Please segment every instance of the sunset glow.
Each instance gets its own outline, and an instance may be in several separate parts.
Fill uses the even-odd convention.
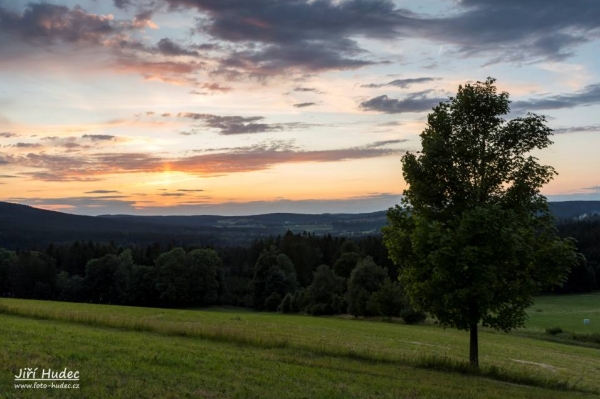
[[[544,18],[533,19],[535,2],[346,0],[338,1],[227,1],[189,0],[51,1],[42,3],[18,0],[0,3],[0,200],[80,214],[243,214],[277,212],[365,212],[385,209],[397,202],[404,187],[400,159],[405,151],[418,151],[428,111],[439,102],[455,94],[459,84],[496,77],[499,88],[511,94],[513,119],[529,111],[548,116],[548,125],[555,129],[554,146],[536,155],[560,173],[543,191],[552,200],[600,199],[600,34],[598,12],[577,12],[577,4],[556,5]],[[483,25],[480,18],[493,10],[495,17]]]

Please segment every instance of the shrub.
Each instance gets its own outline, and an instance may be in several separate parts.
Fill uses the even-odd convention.
[[[426,315],[424,312],[418,311],[414,309],[410,306],[409,306],[402,310],[402,311],[400,315],[406,324],[416,324],[421,322],[425,320],[426,319]]]
[[[281,295],[280,294],[276,292],[272,292],[266,299],[264,304],[265,310],[270,311],[276,311],[279,305],[282,301]]]
[[[279,309],[281,313],[295,313],[298,311],[295,311],[293,304],[293,296],[291,293],[287,293],[281,302],[280,306],[279,304]]]
[[[390,318],[400,316],[401,312],[405,306],[406,299],[404,295],[403,291],[398,282],[392,282],[387,276],[380,290],[372,294],[367,305],[367,310],[372,313],[378,315]]]
[[[559,327],[549,327],[551,328],[546,328],[545,333],[551,335],[555,335],[565,332]]]

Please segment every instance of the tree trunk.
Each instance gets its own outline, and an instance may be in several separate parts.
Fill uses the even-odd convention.
[[[477,368],[479,367],[478,360],[478,335],[477,324],[470,324],[470,366]]]

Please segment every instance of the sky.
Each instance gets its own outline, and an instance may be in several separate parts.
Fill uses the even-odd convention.
[[[600,199],[600,1],[596,0],[217,0],[64,0],[54,1],[0,0],[0,200],[71,213],[91,215],[110,214],[167,215],[209,214],[240,215],[278,212],[319,213],[353,213],[383,210],[397,203],[404,188],[400,159],[405,152],[420,150],[420,136],[432,107],[456,93],[459,85],[495,77],[498,88],[511,94],[511,119],[529,112],[545,115],[554,133],[552,146],[534,155],[560,173],[542,192],[552,201]]]

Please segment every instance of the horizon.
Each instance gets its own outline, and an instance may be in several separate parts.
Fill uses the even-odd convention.
[[[458,85],[496,77],[498,90],[508,92],[512,101],[509,120],[530,111],[547,116],[547,125],[554,129],[553,146],[533,155],[560,172],[541,192],[552,202],[600,200],[600,156],[600,17],[600,3],[589,1],[573,3],[551,0],[542,14],[534,2],[372,0],[261,2],[249,6],[247,1],[216,2],[204,0],[116,0],[109,2],[62,0],[43,2],[18,0],[0,4],[0,200],[79,215],[123,214],[132,215],[200,215],[245,216],[269,213],[370,213],[396,205],[404,188],[400,158],[407,151],[420,151],[420,135],[432,107],[456,93]]]
[[[74,213],[63,210],[51,210],[37,207],[33,205],[11,202],[3,202],[14,205],[26,206],[41,210],[62,213],[77,216],[104,217],[113,216],[126,216],[143,217],[147,216],[151,217],[155,216],[158,217],[179,216],[183,217],[208,216],[235,217],[248,217],[279,214],[313,215],[339,215],[344,214],[353,215],[368,214],[386,212],[389,208],[374,210],[363,212],[279,212],[243,213],[217,213],[216,211],[212,213],[191,214],[187,213],[175,213],[167,214],[157,213],[160,209],[152,209],[150,213],[140,213],[136,214],[116,213],[112,214],[102,213],[95,214],[85,213]],[[559,200],[555,201],[548,201],[548,204],[570,202],[600,202],[600,200]]]

